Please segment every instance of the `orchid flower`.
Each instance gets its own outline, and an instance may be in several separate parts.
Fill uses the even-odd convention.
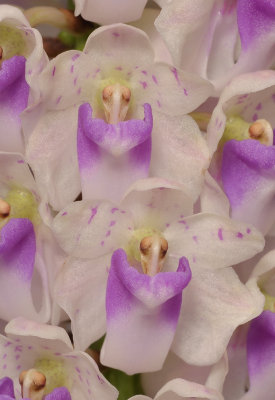
[[[23,139],[21,131],[21,125],[20,114],[27,106],[29,97],[30,85],[32,89],[32,97],[36,97],[36,90],[32,83],[34,78],[43,68],[47,62],[47,56],[43,50],[42,39],[38,31],[32,29],[23,14],[18,8],[7,5],[0,5],[0,87],[1,91],[0,100],[0,151],[8,151],[24,153]]]
[[[167,1],[163,0],[161,12],[155,23],[158,30],[162,35],[171,53],[176,66],[189,71],[194,71],[204,78],[210,80],[215,86],[217,95],[233,77],[248,72],[269,68],[274,61],[274,54],[273,50],[275,38],[275,0],[212,0],[208,1],[200,0],[179,0]]]
[[[124,315],[137,321],[142,310],[150,315],[150,308],[155,313],[161,311],[163,338],[165,333],[167,340],[164,347],[163,340],[158,352],[168,351],[170,346],[169,330],[176,329],[172,350],[186,361],[198,365],[207,365],[215,362],[220,358],[235,327],[261,313],[263,300],[258,290],[251,292],[241,284],[233,270],[228,267],[252,256],[263,249],[262,236],[252,227],[226,218],[207,214],[192,215],[192,199],[178,186],[156,178],[137,182],[129,191],[119,206],[99,201],[82,201],[74,203],[62,210],[54,220],[54,231],[61,246],[69,256],[61,271],[55,287],[55,299],[70,317],[76,348],[85,349],[92,342],[102,336],[107,328],[107,340],[102,358],[133,374],[136,363],[141,371],[158,369],[147,344],[150,337],[152,354],[158,344],[152,336],[148,335],[150,326],[131,324],[123,326],[118,311],[124,309]],[[170,311],[170,323],[161,307],[153,309],[178,293],[173,288],[168,271],[176,271],[182,256],[188,259],[193,278],[182,293],[182,304],[178,323],[177,311],[180,300],[174,299],[174,312]],[[138,338],[146,338],[142,346],[148,350],[136,354],[135,347],[129,348],[133,342],[134,332],[138,335],[135,340],[139,346]],[[162,287],[163,297],[153,298],[157,283]],[[112,327],[117,330],[121,329],[120,345]],[[184,273],[187,284],[188,264],[184,260]],[[155,275],[152,280],[141,275],[142,270],[149,275]],[[107,303],[107,327],[105,312],[105,294]],[[135,354],[134,363],[129,360],[129,354]],[[138,286],[133,285],[131,279],[138,279]],[[114,253],[111,264],[112,252],[119,248],[124,249]],[[213,329],[216,333],[215,340],[211,340]],[[152,322],[151,329],[159,329]],[[128,353],[122,351],[126,343]],[[163,257],[168,245],[167,257]],[[157,274],[163,268],[163,275]],[[158,358],[159,369],[162,364]],[[235,305],[234,298],[239,300]],[[131,266],[137,267],[136,272]]]
[[[49,209],[41,199],[34,180],[28,166],[20,154],[8,153],[0,153],[0,186],[1,190],[0,207],[1,220],[0,225],[1,232],[0,243],[0,319],[8,321],[15,317],[24,316],[38,321],[47,322],[51,317],[51,284],[63,260],[63,254],[54,239],[51,230],[46,226],[50,221]]]
[[[275,223],[275,210],[274,206],[275,180],[274,170],[275,162],[275,153],[273,129],[275,127],[274,108],[275,73],[271,71],[263,71],[239,76],[230,83],[223,92],[210,120],[207,133],[207,139],[211,154],[217,147],[216,158],[223,158],[210,170],[213,176],[222,186],[229,200],[231,208],[231,214],[233,218],[252,223],[265,234],[271,232]]]
[[[10,378],[13,382],[15,398],[27,398],[31,400],[42,400],[46,394],[46,400],[54,400],[62,398],[62,400],[76,399],[117,400],[118,392],[104,377],[100,372],[96,363],[88,354],[79,351],[75,351],[66,332],[63,328],[41,324],[21,318],[17,318],[9,322],[5,329],[7,337],[0,335],[0,363],[1,375],[8,378],[0,380],[0,398],[4,393],[14,399]]]
[[[84,193],[95,191],[95,198],[102,195],[96,181],[101,179],[101,171],[105,171],[103,187],[113,186],[111,174],[108,182],[108,173],[115,174],[117,169],[124,176],[114,183],[118,187],[121,182],[121,197],[131,179],[146,177],[151,154],[150,174],[189,183],[191,189],[198,197],[203,171],[209,164],[208,151],[193,120],[185,114],[191,111],[204,101],[212,91],[212,86],[198,77],[183,72],[163,63],[154,63],[154,54],[147,37],[142,31],[122,24],[96,29],[88,39],[83,53],[76,51],[65,52],[51,61],[38,80],[41,96],[40,102],[25,112],[23,116],[25,137],[27,142],[27,157],[39,186],[47,193],[47,198],[54,209],[59,210],[77,197],[84,181],[91,179],[92,189],[84,189]],[[186,164],[182,155],[183,151],[193,165],[185,172]],[[104,198],[117,201],[119,195],[115,192],[112,199],[107,192]],[[149,104],[145,107],[146,116],[144,123],[140,120],[144,117],[143,103]],[[153,124],[152,139],[152,155],[150,149],[150,137]],[[89,168],[91,176],[83,177]],[[76,140],[79,105],[78,137]],[[81,183],[78,170],[78,162],[81,172]],[[95,179],[95,170],[100,174]],[[111,144],[115,146],[112,155]],[[177,165],[170,161],[177,159]]]

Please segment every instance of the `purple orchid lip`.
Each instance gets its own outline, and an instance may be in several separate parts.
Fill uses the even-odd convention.
[[[274,2],[270,1],[262,0],[252,0],[248,2],[247,0],[238,0],[237,5],[237,14],[238,26],[243,50],[247,50],[253,43],[256,40],[262,35],[271,31],[274,26],[275,14],[275,6]]]
[[[275,176],[274,168],[275,164],[275,146],[265,146],[256,140],[248,139],[241,141],[231,140],[226,143],[223,150],[222,171],[222,178],[224,190],[230,202],[232,213],[232,217],[254,224],[257,228],[266,233],[272,224],[272,216],[275,212],[274,207],[273,193],[275,192],[275,185],[273,184]]]
[[[36,249],[36,243],[35,234],[32,222],[28,219],[24,218],[12,218],[5,224],[1,230],[0,251],[0,257],[5,261],[0,268],[7,268],[14,271],[14,272],[22,281],[29,282],[31,281],[33,273]]]
[[[151,134],[153,126],[152,110],[150,104],[144,104],[144,120],[131,120],[120,122],[114,125],[107,123],[101,119],[96,119],[92,118],[92,110],[89,104],[86,103],[80,106],[79,111],[77,145],[78,159],[79,169],[81,178],[83,198],[94,198],[111,199],[115,202],[120,200],[122,196],[127,189],[134,181],[144,178],[148,176],[151,157]]]
[[[139,272],[128,264],[126,253],[121,248],[113,253],[108,280],[106,296],[107,332],[101,355],[101,362],[109,366],[115,366],[130,374],[142,371],[153,371],[161,368],[173,340],[180,312],[182,299],[182,292],[191,280],[191,272],[188,261],[185,257],[180,258],[177,272],[161,272],[152,277]]]
[[[79,118],[85,137],[102,149],[116,156],[124,154],[137,146],[150,139],[153,126],[152,108],[148,103],[144,104],[144,120],[139,120],[133,119],[120,122],[117,124],[110,124],[101,119],[96,118],[92,118],[92,107],[87,103],[84,104],[79,107]]]
[[[3,396],[3,400],[10,398],[15,399],[14,388],[12,379],[8,377],[4,377],[0,379],[0,397],[1,399]]]
[[[23,56],[15,56],[10,59],[3,61],[0,70],[0,108],[2,109],[1,118],[2,123],[7,126],[10,125],[10,129],[9,134],[1,131],[1,135],[0,146],[2,151],[13,151],[24,152],[23,141],[22,139],[20,113],[27,107],[29,94],[29,86],[25,79],[25,67],[26,61]]]
[[[0,82],[1,92],[2,92],[19,78],[23,75],[25,75],[25,69],[26,59],[22,56],[15,56],[7,60],[2,61],[0,72]]]

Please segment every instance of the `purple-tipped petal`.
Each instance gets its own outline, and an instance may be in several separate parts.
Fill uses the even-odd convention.
[[[182,298],[182,291],[188,284],[191,278],[191,272],[188,261],[184,256],[180,260],[177,272],[168,272],[160,273],[153,277],[142,274],[128,264],[127,257],[123,249],[118,249],[113,254],[107,287],[106,301],[107,323],[107,332],[101,355],[102,363],[122,370],[129,374],[160,369],[170,348],[178,321]]]
[[[1,379],[0,380],[0,397],[3,395],[8,396],[12,398],[15,398],[14,391],[13,381],[9,377],[5,377]]]
[[[45,395],[45,400],[71,400],[71,396],[70,393],[66,387],[59,387],[55,389],[51,392],[51,393],[46,396]]]
[[[3,61],[2,66],[0,69],[0,151],[11,151],[24,153],[24,149],[23,140],[21,132],[21,123],[20,114],[27,107],[29,92],[29,87],[25,79],[25,65],[26,61],[24,57],[20,56],[15,56],[10,59]]]
[[[255,140],[247,140],[241,141],[231,140],[225,144],[223,153],[222,172],[222,177],[224,189],[226,194],[229,199],[232,211],[232,217],[250,223],[254,225],[265,234],[269,231],[274,222],[275,214],[275,205],[274,201],[275,189],[275,147],[263,145]]]
[[[151,133],[153,125],[152,114],[151,108],[149,104],[144,104],[144,120],[134,120],[124,121],[117,124],[108,124],[104,120],[92,118],[92,110],[89,104],[85,103],[79,109],[78,136],[77,140],[78,160],[82,186],[82,194],[84,199],[99,198],[108,199],[114,201],[119,200],[128,187],[135,181],[148,175],[151,153]]]

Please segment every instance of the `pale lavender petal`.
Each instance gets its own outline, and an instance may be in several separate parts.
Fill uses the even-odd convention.
[[[229,199],[232,211],[232,217],[254,225],[265,234],[269,231],[273,224],[275,219],[275,205],[274,201],[275,189],[275,146],[266,146],[255,140],[247,140],[241,141],[231,140],[224,146],[222,168],[222,177],[224,189],[226,194]]]
[[[0,380],[0,396],[3,395],[10,396],[11,398],[15,398],[14,393],[13,381],[9,377],[5,377],[1,379]]]
[[[20,113],[27,107],[29,92],[29,87],[25,80],[25,65],[26,61],[24,57],[20,56],[15,56],[10,59],[3,61],[0,71],[0,150],[5,151],[24,152],[23,140],[21,132],[21,126]]]
[[[121,249],[114,251],[108,280],[106,297],[107,331],[106,337],[101,354],[101,363],[123,370],[129,374],[156,370],[161,368],[173,339],[179,316],[183,290],[188,284],[191,278],[191,272],[188,261],[184,256],[180,259],[177,272],[164,272],[152,277],[139,273],[136,269],[129,266],[126,253]]]
[[[118,201],[129,186],[131,184],[138,179],[146,177],[148,174],[151,152],[151,133],[153,125],[152,114],[151,108],[149,104],[144,104],[144,120],[130,120],[121,122],[117,124],[108,124],[104,120],[92,118],[92,110],[89,104],[85,103],[79,109],[79,116],[77,146],[78,152],[78,160],[82,186],[82,193],[83,199],[102,198],[114,201]]]
[[[66,387],[59,387],[55,389],[51,392],[51,393],[46,396],[45,395],[45,400],[71,400],[71,396],[70,393]]]
[[[35,234],[32,223],[30,220],[23,218],[12,218],[1,230],[0,252],[1,262],[0,267],[3,272],[6,269],[12,270],[22,281],[30,283],[33,272],[36,248]],[[4,273],[2,278],[4,280]]]

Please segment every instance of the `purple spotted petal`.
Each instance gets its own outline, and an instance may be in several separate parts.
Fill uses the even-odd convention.
[[[153,125],[152,114],[151,108],[149,104],[144,104],[144,120],[132,120],[121,122],[117,124],[109,124],[102,120],[92,118],[92,110],[89,104],[85,103],[79,109],[78,136],[77,142],[78,160],[80,173],[81,177],[83,198],[100,198],[109,199],[113,201],[118,201],[129,186],[136,180],[147,176],[150,162],[151,152],[151,133]]]
[[[1,279],[5,279],[5,270],[16,275],[18,279],[24,282],[30,282],[32,277],[33,272],[36,248],[35,234],[33,226],[30,220],[22,218],[14,218],[9,220],[7,224],[1,229],[0,244],[0,267]]]
[[[0,399],[1,399],[3,395],[8,396],[12,398],[15,398],[14,392],[13,381],[9,377],[5,377],[1,379],[0,380]]]
[[[244,50],[248,49],[252,45],[255,40],[259,39],[259,37],[268,33],[275,29],[275,0],[238,0],[237,9],[237,16],[239,32],[241,40],[242,48]]]
[[[45,400],[71,400],[71,396],[70,393],[66,387],[59,387],[55,389],[51,392],[51,393],[46,396],[45,395]]]
[[[123,249],[118,249],[113,254],[108,280],[106,297],[107,331],[106,337],[101,354],[101,362],[106,365],[120,369],[129,374],[156,370],[161,368],[168,352],[173,339],[179,316],[182,298],[182,291],[188,284],[191,278],[191,272],[188,261],[184,256],[180,259],[177,272],[168,272],[160,273],[153,277],[142,274],[128,264],[127,257]]]
[[[26,61],[24,57],[20,56],[15,56],[10,59],[3,62],[0,71],[0,151],[6,151],[19,152],[24,153],[23,139],[21,133],[21,126],[20,113],[27,107],[29,92],[29,87],[25,80],[25,65]]]
[[[241,141],[231,140],[224,146],[222,166],[222,179],[225,192],[229,199],[232,210],[232,217],[250,223],[254,225],[265,234],[268,232],[275,220],[275,204],[274,200],[275,190],[275,147],[263,145],[255,140],[247,140]]]

